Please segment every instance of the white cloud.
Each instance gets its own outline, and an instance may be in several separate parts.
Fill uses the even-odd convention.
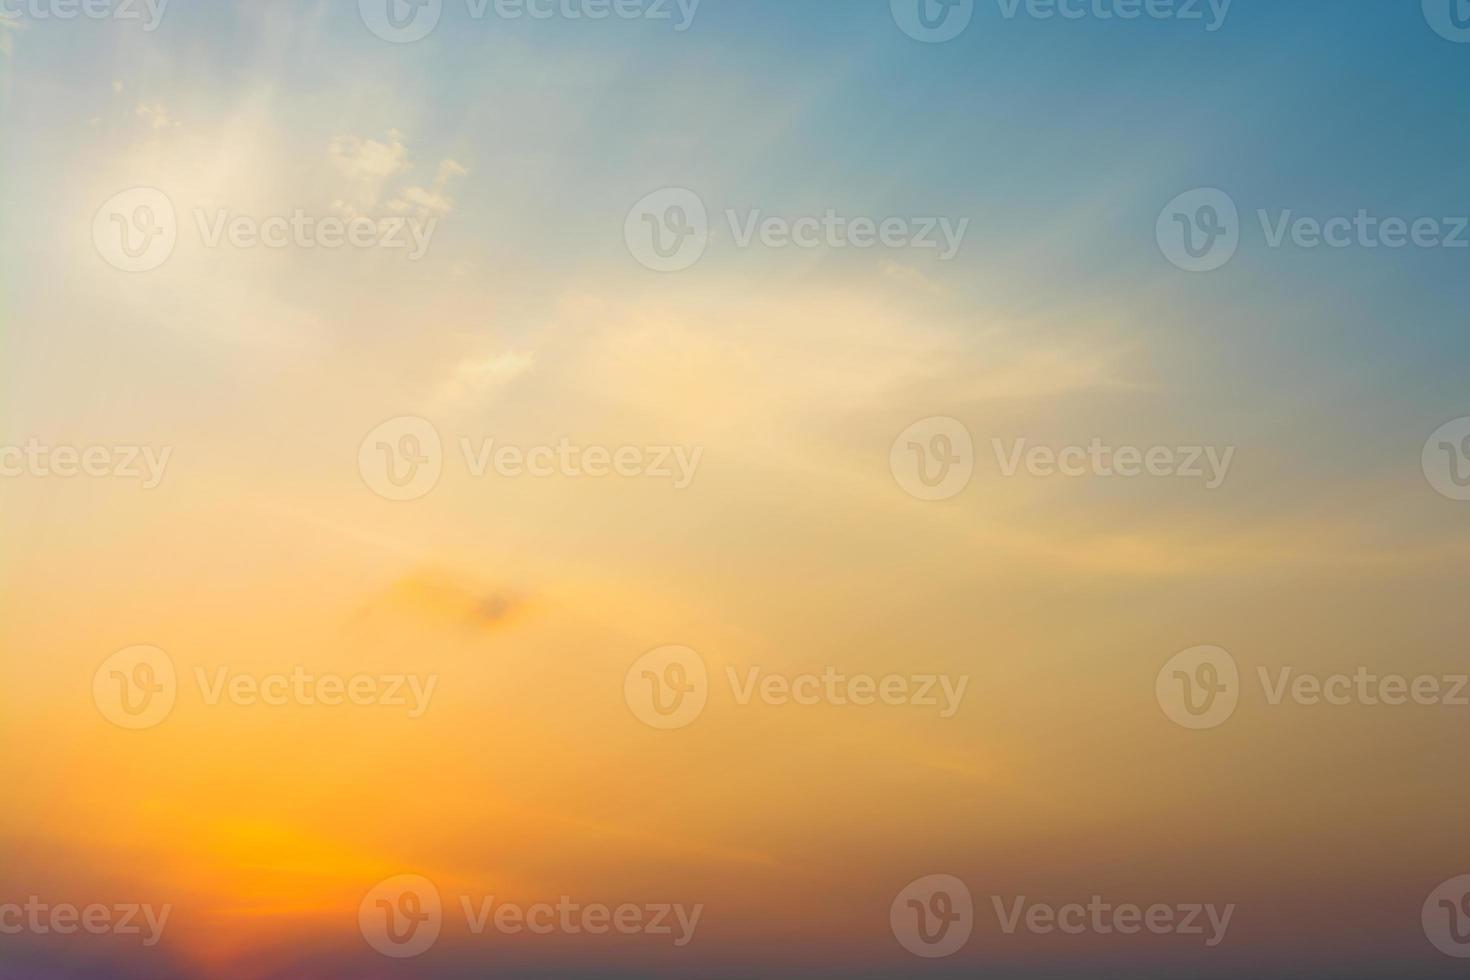
[[[457,161],[449,158],[441,162],[437,178],[437,182],[441,185],[447,182],[451,177],[463,177],[468,175],[469,170]]]
[[[507,351],[484,358],[466,358],[456,364],[451,374],[443,383],[437,395],[438,406],[445,409],[461,409],[471,407],[493,391],[528,373],[534,368],[535,351]]]
[[[412,212],[423,218],[445,216],[453,210],[455,203],[444,191],[450,179],[466,176],[470,171],[454,159],[446,159],[440,163],[433,187],[429,189],[419,186],[411,186],[403,189],[388,205],[395,212]]]
[[[332,165],[346,180],[347,186],[343,204],[344,211],[375,207],[383,197],[385,185],[393,177],[411,168],[408,150],[401,133],[390,129],[386,142],[358,137],[339,137],[330,144],[329,154]]]
[[[139,103],[135,110],[135,115],[145,120],[148,125],[155,131],[175,128],[181,125],[178,121],[172,119],[162,105],[158,103]]]
[[[948,291],[939,282],[915,266],[891,261],[884,261],[879,268],[883,276],[902,286],[923,290],[928,293],[939,295]]]
[[[0,54],[8,58],[13,55],[13,41],[12,32],[18,32],[24,29],[24,24],[14,16],[0,12]]]
[[[329,153],[332,166],[344,180],[333,206],[340,212],[351,217],[373,212],[386,199],[386,206],[391,212],[412,214],[424,219],[445,216],[455,208],[455,201],[445,192],[449,181],[468,174],[467,168],[454,159],[441,160],[431,186],[415,184],[393,188],[394,178],[415,168],[402,132],[390,129],[385,142],[356,136],[339,137],[332,142]]]
[[[425,216],[446,214],[453,209],[454,204],[453,200],[440,193],[415,186],[405,189],[389,203],[389,208],[395,212],[415,212]]]

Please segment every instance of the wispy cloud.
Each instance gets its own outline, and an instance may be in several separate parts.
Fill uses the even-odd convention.
[[[536,354],[532,351],[506,351],[481,358],[466,358],[456,364],[436,395],[436,404],[443,410],[462,410],[482,403],[490,394],[533,370]]]
[[[413,213],[422,218],[445,216],[453,210],[455,203],[445,192],[450,179],[467,176],[470,171],[454,159],[445,159],[440,165],[432,187],[411,186],[404,189],[388,204],[392,211]]]
[[[359,620],[385,616],[406,617],[476,632],[496,630],[524,608],[524,599],[516,592],[507,588],[485,586],[457,573],[438,568],[419,570],[401,578],[367,604],[359,615]]]
[[[446,216],[456,205],[446,192],[450,180],[468,175],[468,169],[458,161],[451,159],[442,160],[430,185],[411,184],[392,189],[394,179],[414,169],[408,146],[402,133],[395,129],[389,131],[384,141],[356,136],[338,137],[329,146],[329,161],[344,183],[336,208],[349,216],[359,215],[379,207],[386,197],[388,209],[396,213],[408,213],[424,219]]]
[[[14,16],[0,11],[0,54],[7,58],[13,57],[13,36],[24,28],[24,23]]]
[[[411,167],[407,146],[401,133],[396,130],[389,130],[386,142],[356,136],[340,137],[334,140],[329,147],[329,157],[332,164],[348,183],[348,195],[353,203],[366,207],[373,207],[382,199],[384,187],[388,180]]]
[[[144,120],[147,125],[154,130],[163,130],[180,127],[181,123],[171,117],[165,107],[160,103],[139,103],[135,110],[135,116]],[[114,91],[120,91],[120,83],[114,83]]]

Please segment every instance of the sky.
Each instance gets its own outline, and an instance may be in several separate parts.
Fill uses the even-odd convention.
[[[1128,0],[1046,5],[975,0],[953,38],[927,36],[904,0],[625,0],[637,17],[580,18],[597,0],[559,0],[542,18],[451,0],[424,8],[335,0],[91,0],[96,16],[60,17],[67,0],[3,0],[0,24],[0,641],[9,669],[0,691],[0,978],[893,977],[1451,977],[1469,951],[1437,917],[1470,892],[1462,761],[1467,497],[1456,468],[1470,458],[1466,158],[1470,45],[1446,4],[1250,0],[1123,20]],[[1059,908],[1099,897],[1112,905],[1232,908],[1221,936],[1004,925],[1017,900]],[[520,930],[475,917],[487,900],[524,909],[559,902],[701,911],[684,944],[656,928]],[[5,910],[40,903],[170,910],[157,935],[64,933]],[[1395,705],[1357,685],[1336,705],[1281,679],[1432,678],[1439,700]],[[948,952],[912,932],[937,877],[975,910]],[[421,951],[390,936],[426,881],[440,904],[438,935]],[[1228,714],[1192,711],[1189,686],[1223,679]],[[1159,474],[1118,475],[1127,449],[1165,449]],[[66,476],[57,447],[95,451],[96,473]],[[1426,220],[1423,239],[1391,248],[1384,222]],[[1303,218],[1351,236],[1324,245]],[[893,218],[894,243],[860,239]]]

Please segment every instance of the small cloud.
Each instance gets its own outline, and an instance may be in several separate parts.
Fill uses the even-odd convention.
[[[390,129],[384,141],[353,136],[335,138],[329,146],[330,163],[344,180],[341,196],[334,201],[333,208],[348,218],[369,214],[386,199],[386,208],[394,213],[414,215],[422,219],[445,216],[455,208],[455,201],[445,192],[450,180],[468,175],[468,169],[456,160],[446,159],[440,163],[431,186],[413,185],[390,190],[394,178],[414,168],[405,140],[399,131]]]
[[[468,175],[468,169],[458,162],[452,159],[447,159],[441,162],[436,180],[441,186],[453,177],[463,177]]]
[[[463,628],[472,632],[486,632],[498,629],[524,608],[524,600],[517,594],[504,588],[488,588],[472,583],[453,573],[440,570],[423,570],[403,577],[374,599],[363,610],[358,619],[382,616],[404,616]]]
[[[460,409],[473,405],[492,391],[530,372],[534,368],[535,356],[533,351],[518,352],[508,351],[486,358],[461,360],[441,386],[438,396],[439,404],[447,409]]]
[[[139,103],[135,110],[135,115],[144,120],[155,131],[178,127],[181,125],[178,121],[171,119],[163,106],[158,103]]]
[[[941,294],[946,291],[941,285],[918,268],[908,265],[887,261],[881,264],[881,271],[884,277],[900,285],[933,294]]]
[[[25,25],[16,16],[0,12],[0,54],[8,58],[13,55],[13,33],[23,30]]]
[[[473,619],[486,625],[500,622],[510,616],[519,607],[519,600],[513,596],[503,593],[485,595],[480,599],[478,605],[473,614]]]
[[[454,206],[453,200],[442,194],[415,186],[405,189],[389,203],[389,208],[396,213],[414,212],[422,216],[441,216],[450,212]]]
[[[114,93],[122,93],[124,89],[124,83],[118,80],[111,81],[111,86]]]
[[[352,191],[352,200],[343,204],[343,211],[354,212],[360,207],[374,207],[381,198],[384,185],[389,179],[411,167],[407,147],[400,132],[390,129],[386,142],[358,137],[337,137],[329,146],[329,158],[333,166],[347,181]]]
[[[445,159],[439,166],[433,187],[429,189],[414,185],[404,189],[389,203],[389,208],[398,213],[412,213],[422,218],[445,216],[453,210],[455,203],[445,192],[447,185],[451,179],[467,176],[470,171],[454,159]]]

